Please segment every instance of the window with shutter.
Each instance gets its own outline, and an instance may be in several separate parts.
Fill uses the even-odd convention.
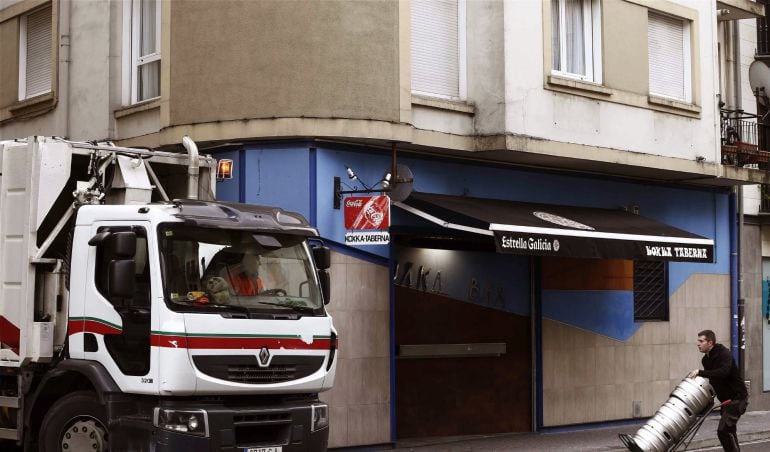
[[[649,11],[648,22],[649,74],[649,90],[650,94],[690,103],[692,98],[691,87],[691,61],[690,38],[690,25],[688,21]]]
[[[557,75],[598,83],[601,83],[601,31],[600,8],[598,0],[551,0],[551,27],[552,72]]]
[[[52,8],[49,7],[32,12],[21,17],[20,23],[19,82],[19,100],[24,100],[52,91]]]
[[[452,99],[461,99],[465,97],[465,0],[411,0],[411,51],[412,91],[419,94]]]
[[[129,20],[125,24],[124,38],[128,41],[124,47],[124,51],[128,54],[127,75],[128,86],[124,92],[130,99],[127,103],[136,103],[155,98],[160,96],[160,69],[161,65],[160,36],[161,0],[130,0],[125,3],[124,13]]]

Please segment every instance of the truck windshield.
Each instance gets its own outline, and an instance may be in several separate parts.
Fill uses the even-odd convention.
[[[192,312],[215,312],[240,318],[272,316],[323,315],[323,304],[313,263],[304,237],[230,230],[199,228],[176,223],[166,223],[158,227],[165,297],[170,308],[177,311]]]

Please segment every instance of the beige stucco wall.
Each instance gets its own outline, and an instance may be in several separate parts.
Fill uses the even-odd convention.
[[[0,63],[0,100],[0,109],[7,107],[18,101],[18,47],[19,27],[18,16],[3,22],[0,25]]]
[[[387,268],[335,252],[333,252],[330,273],[332,284],[331,301],[328,307],[339,336],[340,348],[334,389],[321,394],[321,399],[330,404],[330,447],[340,447],[390,442],[390,364],[389,281]]]
[[[120,53],[114,48],[116,41],[109,36],[112,28],[118,33],[122,32],[121,2],[93,2],[46,0],[23,0],[0,10],[0,138],[18,138],[32,135],[61,136],[76,140],[93,140],[114,139],[110,90],[114,86],[119,92],[121,84],[120,71],[111,70],[111,64],[120,62]],[[19,15],[47,5],[52,7],[52,37],[51,48],[52,92],[22,102],[18,102],[18,89]]]
[[[284,117],[332,117],[399,121],[398,3],[390,1],[293,1],[267,0],[256,2],[233,0],[228,2],[174,1],[170,8],[170,93],[163,93],[169,97],[169,120],[172,125],[235,119]]]
[[[110,53],[110,25],[117,22],[111,15],[111,6],[109,2],[96,2],[90,3],[70,1],[70,26],[69,83],[66,91],[69,113],[67,128],[68,136],[74,139],[102,139],[111,138],[111,111],[109,103],[109,94],[110,84],[120,81],[110,70],[109,64],[112,57]]]
[[[606,0],[601,3],[604,9],[602,15],[603,39],[604,85],[610,88],[647,95],[649,90],[648,49],[647,33],[648,21],[648,8],[621,0]]]
[[[729,347],[730,331],[730,280],[728,275],[694,274],[670,298],[670,322],[647,322],[625,343],[547,319],[543,321],[543,418],[545,426],[551,426],[632,418],[632,401],[642,401],[642,416],[651,416],[668,397],[670,392],[690,370],[700,367],[700,355],[695,345],[698,332],[703,329],[713,329],[719,342]]]
[[[504,2],[493,0],[477,0],[466,3],[467,30],[466,35],[467,57],[467,83],[468,97],[475,108],[472,133],[483,135],[502,134],[505,130],[505,104],[499,101],[505,89],[504,70],[504,48],[506,44],[504,38]]]

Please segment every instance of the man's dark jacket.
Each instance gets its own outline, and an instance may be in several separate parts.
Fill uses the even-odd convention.
[[[700,370],[698,375],[705,378],[708,378],[711,385],[716,392],[717,398],[721,401],[746,399],[748,396],[746,387],[743,381],[740,377],[739,371],[733,359],[729,350],[721,344],[715,344],[713,348],[702,357],[702,363],[704,370]]]

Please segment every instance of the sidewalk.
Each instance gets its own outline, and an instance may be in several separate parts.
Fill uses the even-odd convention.
[[[602,428],[556,433],[535,433],[507,434],[491,436],[418,439],[399,441],[394,450],[401,451],[434,452],[499,451],[581,451],[628,452],[618,438],[618,434],[623,433],[633,434],[644,422],[637,424],[620,427]],[[770,438],[770,411],[755,411],[744,414],[738,424],[738,435],[741,443]],[[719,445],[716,434],[719,417],[713,416],[705,421],[693,440],[688,450],[710,447]]]

